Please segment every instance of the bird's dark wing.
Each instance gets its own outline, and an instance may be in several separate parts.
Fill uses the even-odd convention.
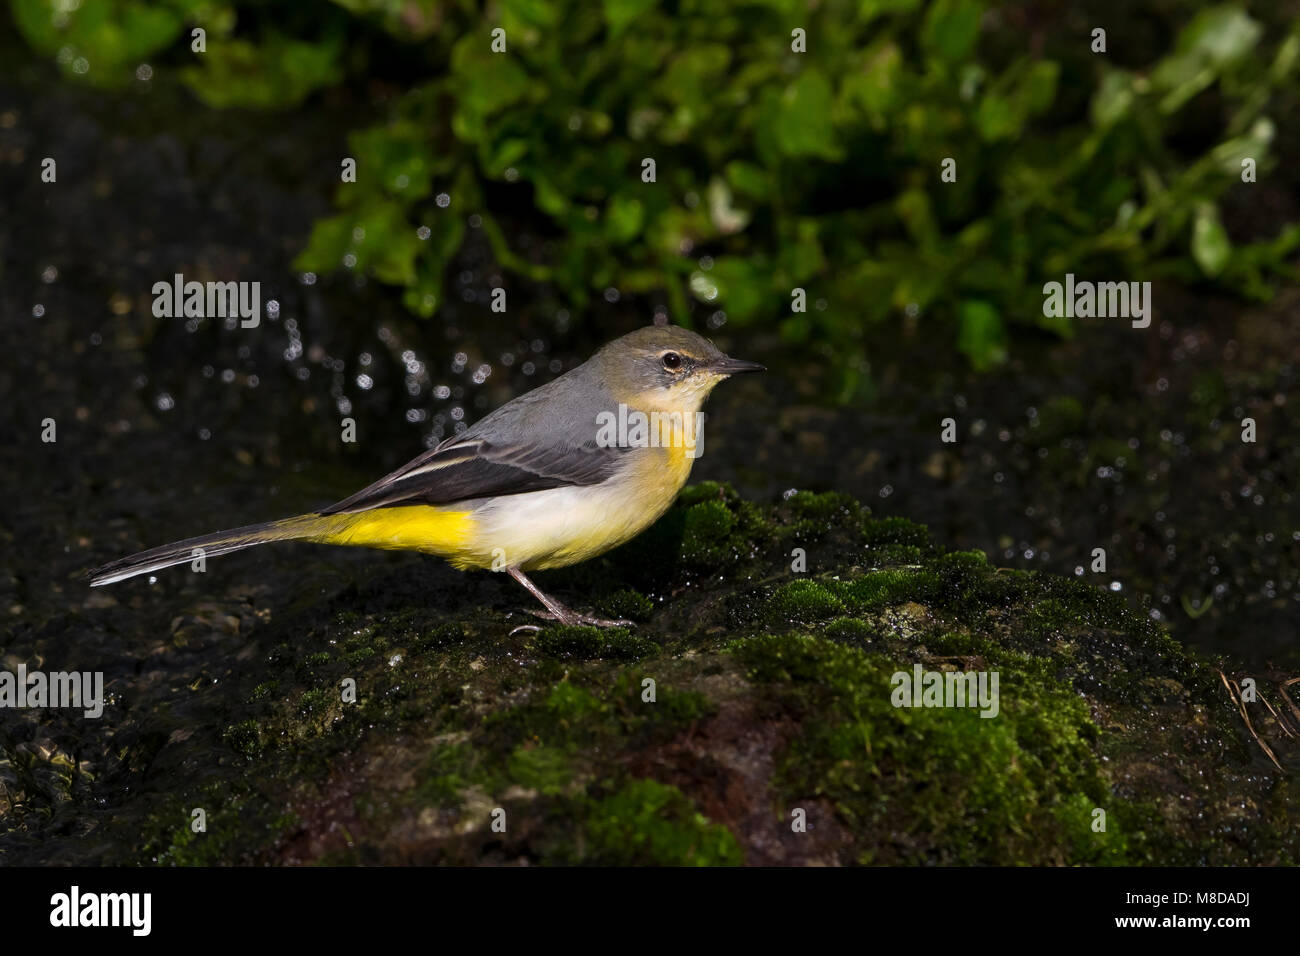
[[[464,435],[451,438],[361,491],[323,510],[323,514],[352,513],[380,507],[421,504],[437,505],[483,497],[508,495],[567,486],[596,484],[609,478],[623,465],[626,448],[602,447],[593,440],[581,446],[541,446],[520,442],[497,444]]]

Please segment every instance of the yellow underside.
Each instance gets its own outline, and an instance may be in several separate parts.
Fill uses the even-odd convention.
[[[322,543],[404,550],[416,550],[438,555],[457,563],[467,557],[472,549],[475,522],[470,511],[452,511],[422,505],[385,508],[353,514],[325,517],[326,530],[312,539]]]

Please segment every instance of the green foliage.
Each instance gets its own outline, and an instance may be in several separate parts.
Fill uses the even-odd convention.
[[[295,104],[349,70],[363,76],[384,35],[418,46],[416,76],[376,124],[350,137],[358,181],[339,184],[336,215],[319,221],[297,265],[320,273],[346,267],[404,289],[406,307],[428,317],[442,304],[444,276],[463,240],[467,215],[477,213],[498,264],[509,273],[549,283],[577,315],[599,289],[665,297],[679,322],[720,309],[733,326],[773,328],[790,343],[816,343],[839,372],[836,391],[846,398],[865,387],[863,327],[906,313],[945,325],[944,336],[979,369],[1006,361],[1016,326],[1071,334],[1070,319],[1042,315],[1042,285],[1072,271],[1082,278],[1208,280],[1248,297],[1265,298],[1300,242],[1300,224],[1234,244],[1222,221],[1225,204],[1243,203],[1242,161],[1254,160],[1262,177],[1274,164],[1278,125],[1294,115],[1300,25],[1267,6],[1231,3],[1206,9],[1185,0],[1110,18],[1106,53],[1092,52],[1088,34],[980,0],[788,3],[685,0],[670,11],[642,0],[510,0],[483,8],[396,0],[348,0],[276,14],[238,0],[111,0],[56,14],[53,0],[16,0],[15,20],[32,45],[70,65],[88,57],[88,79],[121,83],[137,59],[157,53],[186,64],[184,79],[209,105],[271,107]],[[1138,16],[1170,38],[1164,47],[1124,48]],[[207,54],[189,54],[185,27],[201,23],[210,31]],[[526,250],[511,243],[521,231],[555,238]],[[807,311],[791,312],[796,287],[807,292]],[[642,181],[645,159],[655,160],[656,181]],[[806,33],[806,53],[793,50],[795,28]],[[496,28],[504,29],[505,52],[491,49]]]
[[[206,105],[218,108],[244,107],[266,109],[299,104],[311,91],[340,79],[341,71],[337,61],[342,45],[337,35],[314,42],[302,42],[272,32],[258,45],[243,40],[229,39],[213,43],[209,50],[199,58],[199,64],[184,70],[183,78]]]
[[[72,77],[84,77],[111,87],[127,82],[142,59],[179,40],[185,21],[200,4],[200,0],[169,0],[165,2],[147,2],[143,0],[104,0],[77,6],[48,0],[14,0],[11,6],[14,21],[32,47],[44,54],[55,56],[65,74]]]

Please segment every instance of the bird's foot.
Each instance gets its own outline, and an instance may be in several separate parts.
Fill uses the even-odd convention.
[[[562,613],[558,614],[541,610],[530,610],[529,613],[541,619],[555,622],[568,626],[586,625],[603,628],[622,627],[633,627],[635,622],[625,619],[607,619],[577,612],[563,607]],[[528,624],[522,627],[530,627]]]
[[[505,569],[546,607],[547,611],[533,610],[528,612],[539,618],[557,622],[567,626],[586,625],[604,628],[634,626],[632,621],[621,619],[605,619],[573,611],[547,595],[538,588],[528,578],[516,565]],[[518,630],[523,630],[526,626],[521,626]]]

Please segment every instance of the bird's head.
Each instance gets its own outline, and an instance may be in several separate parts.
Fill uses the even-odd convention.
[[[729,357],[703,336],[684,328],[664,325],[644,327],[610,342],[596,355],[606,380],[619,399],[634,408],[693,412],[698,410],[716,384],[734,374],[765,370],[762,365]]]

